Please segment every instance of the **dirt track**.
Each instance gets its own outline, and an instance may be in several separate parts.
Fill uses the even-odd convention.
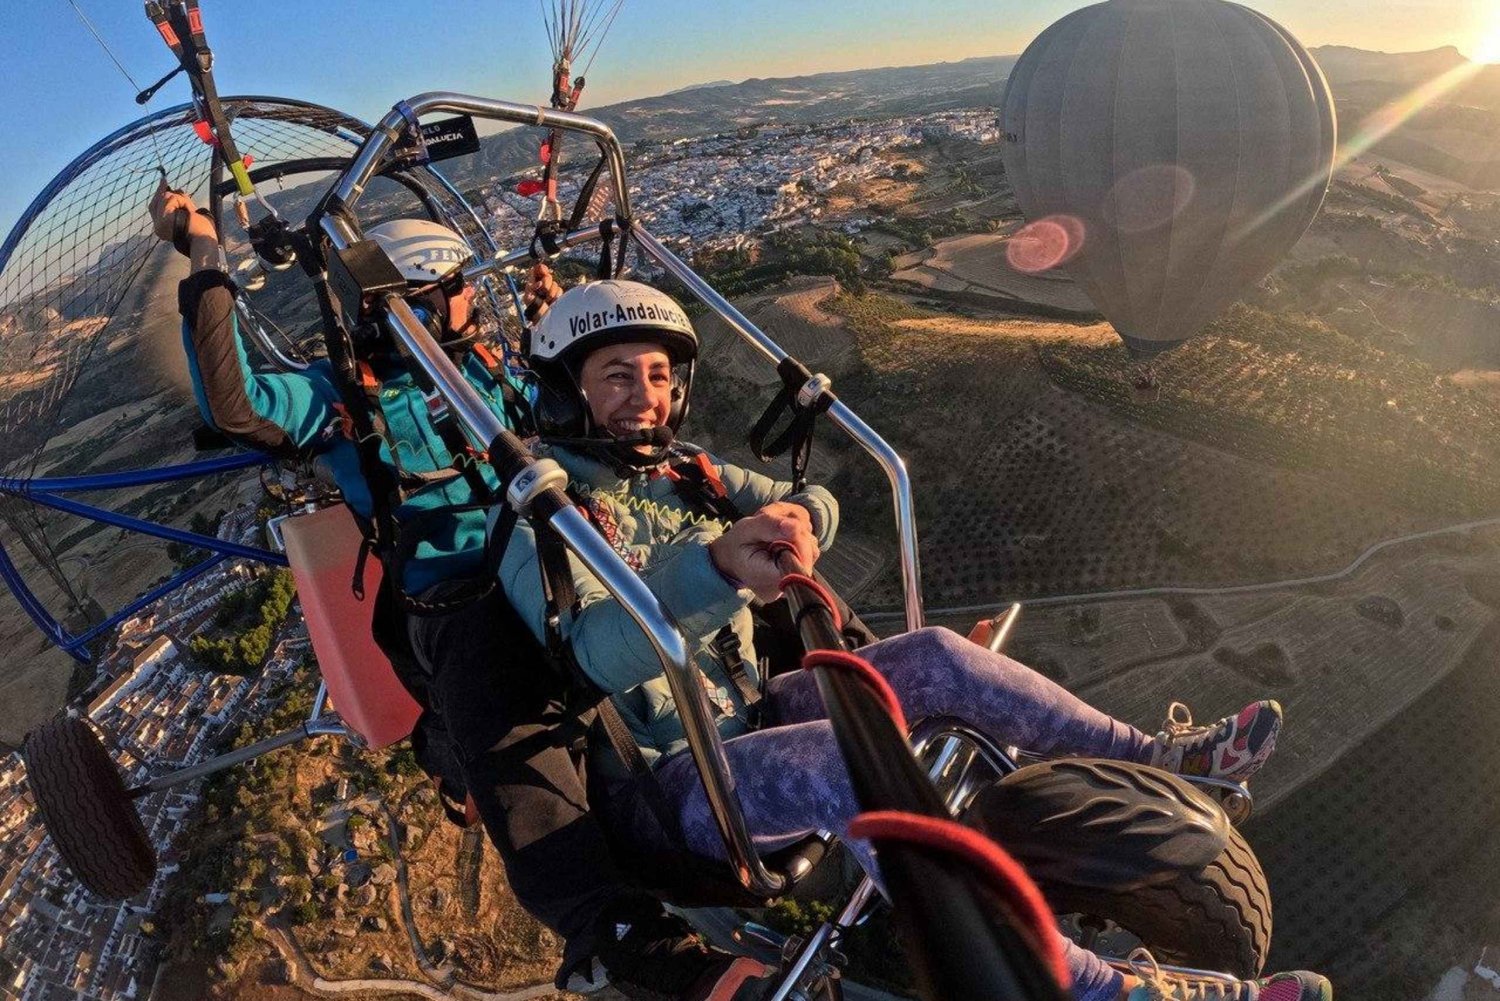
[[[1008,236],[999,234],[971,234],[940,240],[929,250],[903,256],[896,261],[898,269],[891,274],[892,280],[909,282],[939,291],[968,292],[1081,312],[1093,312],[1095,307],[1079,287],[1061,270],[1032,275],[1016,270],[1007,263],[1005,245]]]

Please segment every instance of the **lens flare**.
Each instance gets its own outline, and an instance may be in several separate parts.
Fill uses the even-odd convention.
[[[1455,66],[1374,112],[1361,121],[1352,136],[1336,150],[1333,167],[1335,173],[1387,136],[1422,110],[1468,81],[1484,68],[1484,63],[1466,61]],[[1319,174],[1307,178],[1286,196],[1236,230],[1232,236],[1239,239],[1271,221],[1287,207],[1305,196],[1316,186],[1325,182],[1325,178]]]
[[[1138,233],[1169,223],[1191,203],[1196,185],[1193,175],[1180,165],[1161,163],[1141,167],[1123,176],[1115,183],[1102,207],[1105,221],[1122,232]]]
[[[1006,259],[1011,268],[1024,273],[1039,273],[1065,264],[1077,254],[1084,244],[1085,232],[1083,223],[1075,217],[1067,215],[1052,215],[1040,219],[1021,228],[1006,241]]]
[[[1473,47],[1473,58],[1476,63],[1487,64],[1500,63],[1500,6],[1492,10]]]

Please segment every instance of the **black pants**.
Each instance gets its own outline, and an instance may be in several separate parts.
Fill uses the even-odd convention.
[[[614,865],[603,830],[589,810],[584,772],[575,752],[584,727],[567,709],[564,683],[541,658],[529,633],[497,590],[485,598],[446,616],[408,617],[408,637],[415,660],[429,678],[428,697],[449,734],[454,755],[488,833],[499,852],[518,903],[566,941],[564,971],[594,955],[594,928],[604,908],[640,894]]]

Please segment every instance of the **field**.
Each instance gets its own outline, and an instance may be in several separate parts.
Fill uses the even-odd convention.
[[[1005,304],[1042,306],[1084,315],[1094,315],[1096,311],[1089,299],[1067,275],[1061,272],[1030,274],[1015,269],[1006,261],[1006,245],[1012,234],[973,234],[942,239],[928,250],[900,256],[894,260],[895,271],[890,276],[893,281],[908,282],[933,292],[959,293],[999,300],[994,306]]]

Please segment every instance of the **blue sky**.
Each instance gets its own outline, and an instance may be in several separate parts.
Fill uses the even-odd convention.
[[[549,59],[535,0],[268,0],[235,3],[201,0],[221,92],[294,96],[374,119],[399,98],[426,90],[449,89],[529,101],[545,100]],[[584,108],[706,81],[919,63],[1019,52],[1047,23],[1083,3],[1070,0],[796,0],[628,0],[592,70]],[[141,115],[130,87],[64,0],[0,0],[0,56],[6,71],[0,120],[0,234],[4,233],[43,185],[93,140]],[[1264,0],[1251,5],[1278,19],[1310,46],[1334,42],[1395,51],[1454,44],[1471,52],[1481,38],[1496,31],[1497,0]],[[172,66],[171,58],[135,0],[76,0],[138,83],[146,86]],[[148,110],[185,101],[188,87],[179,76],[153,100]]]

